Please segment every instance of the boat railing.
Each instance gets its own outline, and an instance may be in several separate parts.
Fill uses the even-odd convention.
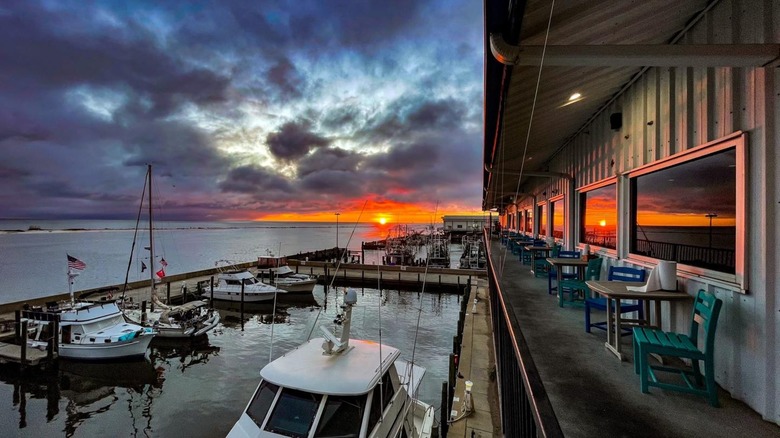
[[[559,422],[546,393],[543,382],[531,356],[529,348],[522,333],[520,321],[507,303],[494,267],[490,251],[486,251],[489,289],[499,400],[503,436],[512,437],[564,437]],[[483,239],[489,238],[485,231]]]

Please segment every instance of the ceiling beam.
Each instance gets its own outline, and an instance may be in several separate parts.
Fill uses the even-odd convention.
[[[777,65],[780,58],[780,44],[739,44],[727,45],[719,44],[697,45],[549,45],[545,48],[537,45],[514,46],[504,42],[500,35],[490,34],[491,50],[497,60],[508,65],[523,66],[539,66],[544,52],[544,66],[640,67],[644,66],[659,67],[772,67]]]

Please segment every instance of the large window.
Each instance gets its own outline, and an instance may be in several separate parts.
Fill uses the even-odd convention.
[[[525,229],[524,231],[529,234],[533,234],[533,214],[532,209],[526,209],[525,212]]]
[[[559,239],[563,239],[564,237],[565,222],[564,209],[564,200],[565,199],[561,198],[556,200],[551,203],[552,230],[553,230],[552,234],[554,238]]]
[[[744,210],[744,193],[740,194],[744,186],[743,141],[707,145],[673,156],[668,159],[634,172],[630,175],[631,205],[631,222],[629,248],[631,253],[658,259],[677,261],[681,264],[727,274],[737,274],[739,269],[740,237],[739,225],[744,220],[739,216]]]
[[[539,235],[543,236],[547,236],[547,225],[546,204],[539,204],[537,207],[537,215],[539,226]]]
[[[616,249],[617,215],[616,184],[612,182],[589,190],[585,190],[580,193],[581,218],[580,223],[580,242],[607,248]]]

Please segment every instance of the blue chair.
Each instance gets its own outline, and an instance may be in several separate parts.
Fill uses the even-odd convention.
[[[603,262],[603,258],[594,258],[589,260],[586,269],[585,275],[583,280],[575,279],[563,279],[558,286],[558,291],[559,307],[564,307],[564,294],[568,292],[570,296],[567,302],[569,304],[575,304],[579,305],[583,301],[575,301],[574,297],[578,292],[582,292],[584,297],[588,297],[590,290],[584,282],[588,280],[599,280]]]
[[[674,333],[646,327],[634,327],[633,331],[634,359],[635,373],[640,375],[640,388],[643,393],[649,393],[649,386],[706,396],[710,405],[718,407],[717,387],[714,376],[714,341],[718,318],[723,301],[701,289],[697,295],[692,313],[690,330],[688,335]],[[650,365],[648,361],[652,353],[668,356],[673,356],[690,359],[692,365],[690,369]],[[654,370],[679,373],[685,385],[661,382],[657,380]],[[698,346],[699,327],[703,327],[704,347],[701,351]],[[705,375],[702,377],[699,362],[704,361]],[[687,376],[694,376],[695,386],[690,380]]]
[[[552,282],[556,281],[557,284],[557,270],[551,267],[548,272],[548,294],[553,294],[553,290],[557,290],[557,285],[552,287]],[[557,255],[558,258],[573,258],[578,259],[581,257],[581,253],[578,251],[566,251],[560,250]],[[562,273],[562,279],[577,279],[578,277],[577,272],[571,273]]]
[[[608,281],[640,282],[645,281],[646,270],[641,269],[626,267],[611,266],[609,270]],[[585,300],[585,331],[591,333],[591,327],[607,330],[607,321],[591,323],[590,310],[595,309],[606,311],[607,307],[607,299],[602,297],[592,297],[588,296]],[[638,312],[639,319],[642,319],[644,314],[642,303],[624,304],[621,300],[621,314],[627,313]],[[630,329],[621,329],[622,335],[628,335],[632,333]],[[610,304],[614,309],[614,304]],[[589,289],[587,294],[590,295]]]

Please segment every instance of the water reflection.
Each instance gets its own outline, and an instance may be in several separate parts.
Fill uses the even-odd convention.
[[[222,324],[228,328],[237,328],[243,330],[245,323],[251,320],[261,324],[286,324],[290,322],[289,308],[298,308],[317,307],[319,303],[313,294],[286,294],[280,295],[275,305],[273,301],[254,303],[244,303],[228,301],[214,301],[214,308],[218,309],[220,314]]]

